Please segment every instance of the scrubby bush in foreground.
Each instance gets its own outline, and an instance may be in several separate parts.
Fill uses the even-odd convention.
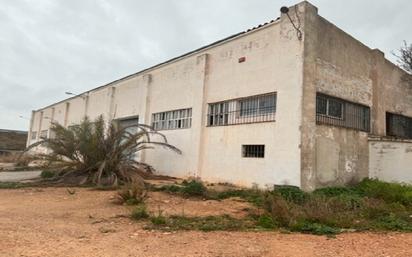
[[[80,125],[65,127],[57,123],[52,123],[51,130],[54,136],[31,145],[29,149],[33,148],[40,145],[50,149],[49,153],[45,154],[36,154],[36,158],[49,163],[52,168],[58,171],[55,176],[62,181],[76,181],[76,184],[109,185],[116,185],[132,181],[138,176],[139,172],[147,171],[149,166],[135,160],[136,153],[146,149],[151,149],[156,146],[160,146],[174,151],[180,153],[179,149],[167,143],[166,137],[149,126],[141,124],[122,128],[118,127],[116,123],[112,121],[107,127],[105,120],[101,116],[92,122],[86,116]],[[130,133],[130,128],[136,129],[137,133]]]
[[[143,181],[136,181],[134,182],[125,184],[119,189],[116,196],[118,203],[123,204],[131,205],[135,205],[143,203],[147,197],[147,190],[145,185]]]
[[[343,229],[372,230],[389,230],[412,231],[412,201],[410,197],[412,193],[412,187],[410,186],[388,183],[376,180],[366,179],[357,185],[352,187],[331,187],[317,190],[303,197],[290,197],[290,194],[285,195],[275,189],[275,190],[266,194],[264,205],[265,210],[270,213],[274,221],[281,226],[295,231],[308,232],[318,234],[326,234],[335,233]],[[295,192],[294,195],[301,195]]]
[[[329,187],[316,190],[311,193],[302,192],[299,188],[290,186],[275,186],[273,190],[265,191],[254,189],[240,189],[221,192],[205,189],[194,191],[202,193],[202,198],[219,200],[234,197],[239,197],[253,204],[260,209],[259,214],[251,214],[249,218],[241,220],[231,220],[235,222],[244,223],[246,220],[248,225],[241,228],[254,229],[263,228],[267,229],[282,228],[305,233],[320,234],[335,234],[347,230],[359,230],[412,231],[412,201],[410,197],[412,193],[412,186],[403,185],[375,180],[365,179],[356,185],[345,187]],[[199,220],[193,219],[174,218],[170,220],[166,219],[167,223],[171,223],[175,229],[186,229],[190,228],[199,229]],[[192,182],[186,182],[180,185],[164,186],[161,190],[172,193],[183,194],[185,186]],[[202,222],[208,222],[214,219],[202,219]],[[204,188],[200,186],[196,184],[195,188]],[[250,225],[251,217],[254,225]]]

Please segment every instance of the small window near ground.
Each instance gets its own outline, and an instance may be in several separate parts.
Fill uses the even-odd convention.
[[[247,158],[264,158],[265,154],[265,145],[242,145],[242,157]]]
[[[37,132],[36,131],[32,131],[31,134],[31,140],[36,140],[37,136]]]

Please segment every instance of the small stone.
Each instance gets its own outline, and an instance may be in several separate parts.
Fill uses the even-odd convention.
[[[108,233],[112,233],[116,232],[116,230],[112,228],[104,227],[103,227],[99,228],[99,230],[100,232],[105,234]]]

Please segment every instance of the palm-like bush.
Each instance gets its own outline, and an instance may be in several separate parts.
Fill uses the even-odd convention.
[[[137,153],[146,149],[151,149],[157,146],[168,148],[180,154],[180,150],[173,146],[167,143],[166,137],[162,134],[154,130],[149,126],[141,124],[123,128],[119,128],[115,123],[111,123],[106,126],[105,121],[101,115],[92,123],[86,116],[79,125],[71,126],[67,128],[57,123],[52,123],[51,131],[54,136],[31,145],[28,149],[41,145],[49,149],[48,154],[37,154],[36,157],[45,161],[49,162],[52,167],[58,171],[55,177],[63,179],[77,177],[79,184],[110,185],[116,185],[120,183],[130,182],[139,177],[139,171],[151,171],[150,167],[146,164],[139,162],[135,158]],[[130,127],[136,127],[138,132],[134,133],[127,132]]]

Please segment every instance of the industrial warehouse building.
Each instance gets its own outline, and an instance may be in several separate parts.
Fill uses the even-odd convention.
[[[78,124],[85,115],[93,119],[103,114],[105,118],[124,124],[142,123],[149,124],[167,136],[169,142],[182,150],[182,156],[164,149],[144,152],[139,158],[151,165],[161,174],[179,177],[197,177],[210,182],[228,182],[243,186],[283,184],[298,186],[308,191],[319,187],[349,183],[369,176],[404,182],[412,182],[412,122],[412,86],[403,82],[402,78],[406,73],[386,59],[381,51],[367,47],[320,16],[316,7],[307,2],[303,2],[284,10],[280,18],[152,67],[33,112],[27,144],[32,144],[41,138],[52,136],[49,129],[51,120],[67,126]]]

